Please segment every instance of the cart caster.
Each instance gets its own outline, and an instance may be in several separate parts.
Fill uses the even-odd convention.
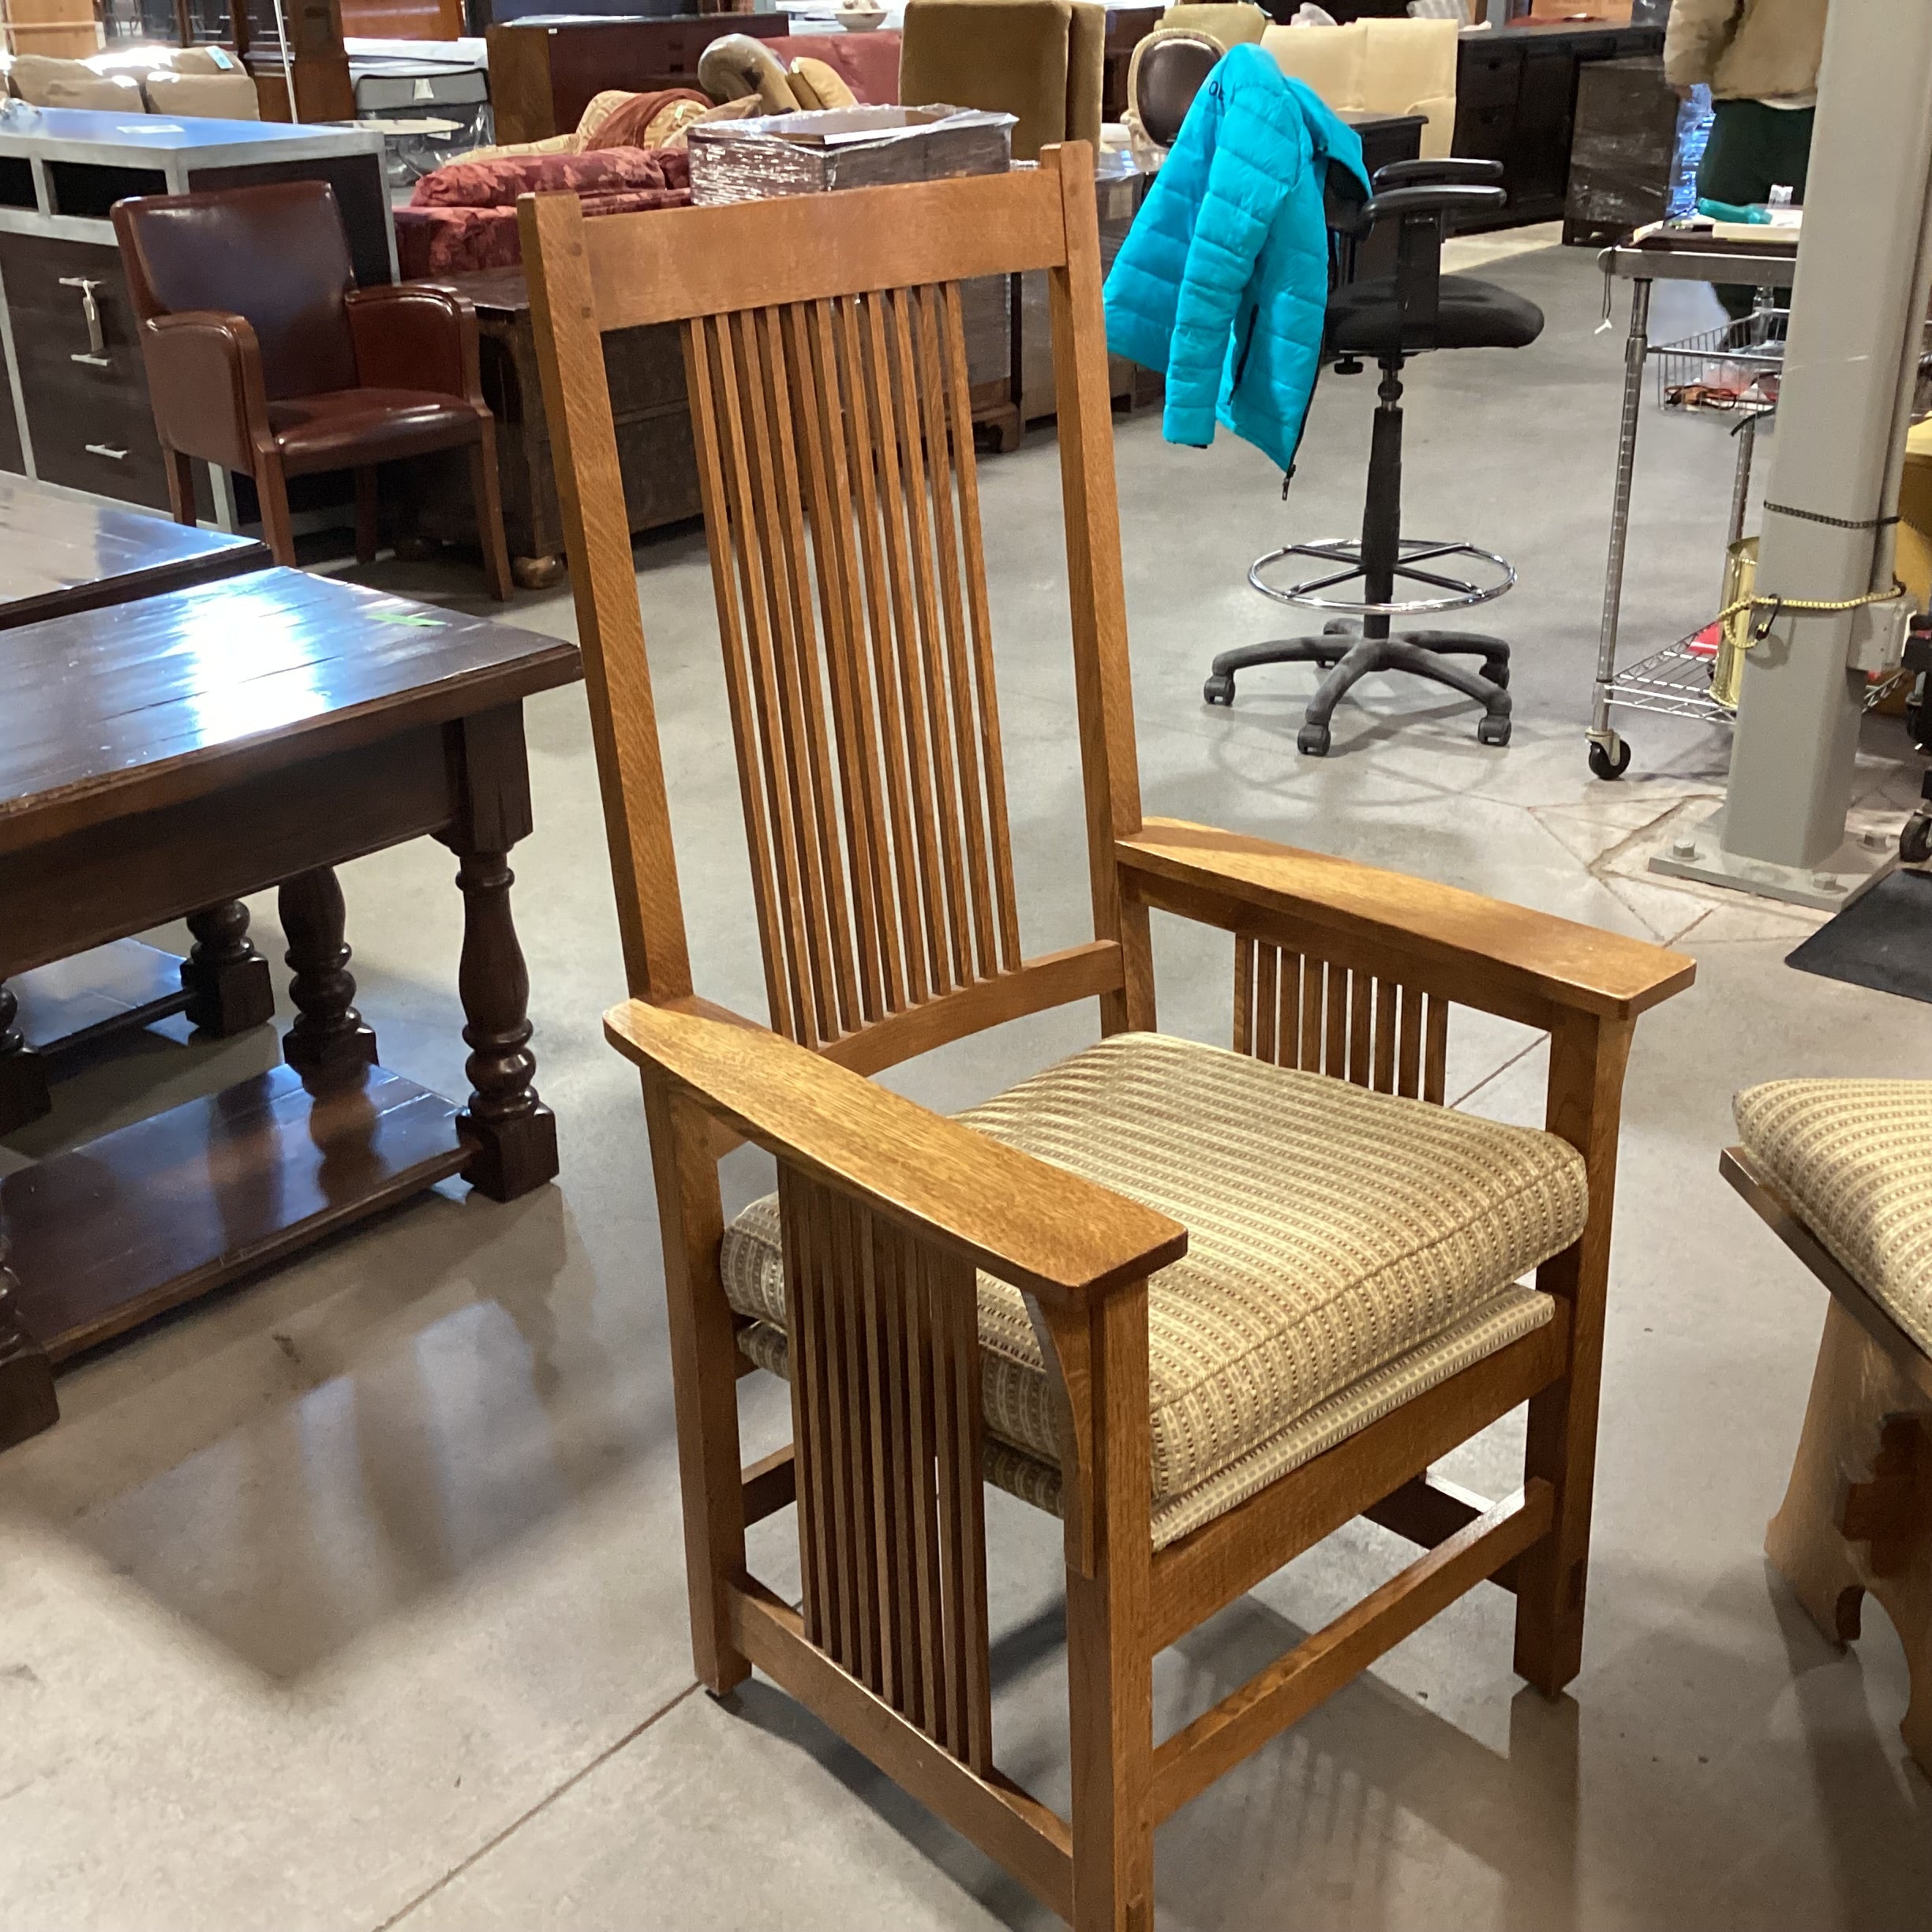
[[[1234,681],[1232,674],[1216,672],[1211,675],[1204,683],[1203,698],[1206,704],[1232,706],[1234,694]]]
[[[1331,736],[1329,728],[1324,724],[1305,724],[1297,733],[1297,749],[1302,754],[1315,757],[1326,756],[1330,748]]]
[[[1588,752],[1589,766],[1593,774],[1600,780],[1610,781],[1620,777],[1628,769],[1631,761],[1631,749],[1627,743],[1612,735],[1611,743],[1612,749],[1594,739],[1589,743]]]
[[[1480,743],[1488,746],[1504,747],[1510,743],[1512,721],[1507,714],[1485,715],[1478,723],[1477,736]]]
[[[1922,865],[1932,859],[1932,816],[1923,811],[1914,814],[1906,822],[1900,835],[1899,847],[1900,863],[1909,865]]]

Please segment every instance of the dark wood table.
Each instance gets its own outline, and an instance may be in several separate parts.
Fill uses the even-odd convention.
[[[223,1034],[266,1021],[273,1012],[268,966],[246,942],[247,912],[238,905],[197,908],[191,922],[200,957],[186,968],[178,956],[130,938],[40,968],[0,988],[0,1058],[9,1071],[0,1081],[0,1134],[11,1131],[49,1110],[48,1082],[74,1063],[77,1050],[104,1035],[190,1010],[207,1031]],[[183,526],[101,499],[0,474],[0,631],[262,570],[273,561],[261,542]],[[0,667],[9,661],[9,640],[0,636]],[[14,1039],[30,1052],[9,1054]]]
[[[53,1370],[79,1352],[454,1174],[499,1200],[535,1188],[556,1172],[555,1123],[534,1088],[525,968],[510,914],[507,854],[532,824],[521,700],[581,675],[574,646],[327,579],[280,568],[17,629],[0,661],[0,979],[187,913],[278,885],[296,1010],[279,1069],[40,1161],[0,1181],[0,1447],[54,1421]],[[336,863],[424,836],[455,853],[466,928],[458,976],[472,1091],[461,1107],[378,1065],[374,1033],[357,1012]]]

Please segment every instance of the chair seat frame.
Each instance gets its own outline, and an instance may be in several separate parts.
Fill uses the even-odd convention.
[[[565,520],[631,997],[606,1016],[607,1037],[641,1069],[664,1249],[695,1671],[714,1693],[761,1669],[1082,1932],[1149,1932],[1155,1825],[1481,1579],[1515,1591],[1516,1668],[1552,1696],[1579,1669],[1620,1090],[1636,1016],[1690,982],[1692,962],[1657,948],[1398,874],[1142,813],[1133,731],[1091,152],[1073,143],[1010,174],[586,222],[574,196],[526,198],[519,212]],[[1536,1271],[1556,1316],[1158,1553],[1151,1547],[1148,1282],[1187,1242],[1167,1217],[919,1107],[867,1076],[918,1053],[1024,1013],[1093,998],[1103,1034],[1156,1026],[1150,919],[1158,911],[1221,928],[1234,947],[1235,1046],[1264,1058],[1440,1102],[1449,1008],[1465,1004],[1543,1028],[1552,1042],[1546,1124],[1583,1155],[1590,1203],[1583,1235]],[[940,979],[892,1002],[860,972],[900,962],[865,920],[890,902],[891,866],[866,867],[863,812],[840,829],[812,775],[871,728],[840,709],[830,743],[794,680],[812,581],[823,596],[835,698],[844,627],[835,491],[887,490],[923,448],[932,485],[906,490],[914,534],[958,513],[966,571],[900,572],[940,632],[983,612],[957,284],[1034,269],[1048,276],[1093,939],[1055,954],[1020,953],[1002,812],[936,826],[929,862],[954,877],[953,927],[935,901],[923,945]],[[600,341],[607,330],[681,321],[729,678],[777,662],[768,696],[797,726],[792,739],[750,729],[753,691],[733,684],[742,784],[759,889],[773,1024],[739,1016],[694,990]],[[1064,1818],[999,1773],[993,1754],[975,1272],[983,1268],[1021,1291],[1043,1343],[1061,1445],[1073,1803]],[[1337,1528],[1366,1515],[1423,1552],[1394,1579],[1170,1738],[1153,1736],[1154,1656]],[[747,1468],[739,1444],[737,1324],[719,1279],[721,1153],[747,1140],[777,1157],[784,1234],[794,1442]],[[1525,1402],[1530,1417],[1522,1488],[1495,1503],[1430,1476],[1433,1461]],[[796,1611],[749,1571],[747,1526],[796,1509],[806,1593]],[[867,438],[863,398],[834,378],[856,367],[897,372],[872,395],[882,416],[926,384],[927,436]],[[864,874],[853,931],[810,916],[834,879]],[[955,741],[994,795],[998,722]],[[955,743],[934,724],[931,762]]]

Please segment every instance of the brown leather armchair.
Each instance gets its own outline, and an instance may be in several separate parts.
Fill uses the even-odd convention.
[[[357,556],[370,561],[376,543],[376,465],[450,448],[468,447],[485,572],[494,597],[508,599],[510,578],[497,484],[492,417],[481,394],[477,324],[465,298],[424,284],[358,287],[334,193],[326,182],[295,182],[216,193],[127,199],[111,215],[140,327],[150,394],[177,520],[194,521],[192,461],[203,459],[251,476],[260,497],[264,534],[279,564],[294,564],[286,481],[290,476],[351,468],[357,474]]]

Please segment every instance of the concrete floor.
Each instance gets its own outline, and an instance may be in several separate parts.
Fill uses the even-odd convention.
[[[9,1932],[463,1932],[484,1927],[1035,1928],[1047,1923],[1012,1884],[765,1684],[722,1707],[691,1693],[657,1247],[636,1081],[598,1033],[622,982],[582,691],[569,690],[529,707],[538,830],[516,859],[543,1091],[560,1124],[560,1182],[508,1208],[445,1189],[92,1361],[62,1381],[61,1425],[0,1461],[0,1924]],[[1548,247],[1505,255],[1488,271],[1544,304],[1551,327],[1530,351],[1425,360],[1410,385],[1410,528],[1462,532],[1515,556],[1523,581],[1491,621],[1518,641],[1515,744],[1480,748],[1471,706],[1400,681],[1376,681],[1338,716],[1335,755],[1316,763],[1293,749],[1308,672],[1251,674],[1232,713],[1204,710],[1198,686],[1214,649],[1270,632],[1243,571],[1281,534],[1346,530],[1357,516],[1371,385],[1326,382],[1289,504],[1264,459],[1226,438],[1209,454],[1167,448],[1153,417],[1121,424],[1118,442],[1144,779],[1148,806],[1396,866],[1682,946],[1700,960],[1698,987],[1643,1022],[1629,1073],[1586,1669],[1554,1705],[1512,1678],[1507,1599],[1480,1589],[1169,1824],[1158,1841],[1162,1926],[1306,1929],[1910,1928],[1932,1919],[1932,1786],[1903,1758],[1904,1661],[1881,1613],[1843,1656],[1804,1623],[1759,1556],[1795,1443],[1825,1297],[1716,1175],[1734,1089],[1777,1074],[1932,1073],[1926,1009],[1787,970],[1807,916],[1650,879],[1643,853],[1722,784],[1723,734],[1639,721],[1630,777],[1597,784],[1582,756],[1621,362],[1589,256]],[[1030,949],[1080,938],[1084,903],[1054,446],[1043,436],[983,468],[1014,824]],[[760,989],[702,543],[680,533],[638,550],[700,986],[752,1012]],[[451,861],[427,843],[345,869],[361,1002],[393,1066],[461,1092]],[[1731,449],[1720,425],[1646,417],[1628,635],[1661,642],[1714,608]],[[1055,1526],[993,1498],[998,1751],[1012,1775],[1065,1800]],[[1398,1564],[1393,1540],[1363,1527],[1316,1550],[1160,1660],[1161,1728],[1195,1712]],[[62,1088],[54,1118],[0,1151],[9,1163],[214,1087],[273,1057],[268,1036],[200,1045],[155,1034]],[[1091,1038],[1089,1014],[1045,1017],[904,1070],[907,1090],[950,1107]],[[1451,1084],[1477,1110],[1536,1118],[1542,1056],[1522,1030],[1458,1016]],[[1230,967],[1224,941],[1162,925],[1163,1024],[1224,1040]],[[1859,822],[1895,828],[1919,783],[1897,726],[1868,728]],[[1476,1485],[1510,1486],[1520,1425],[1506,1421],[1450,1466]],[[467,603],[472,570],[380,564],[369,579]],[[762,1377],[745,1386],[750,1443],[778,1438],[783,1395]],[[792,1563],[783,1518],[755,1533],[758,1563],[782,1587]],[[516,620],[567,635],[568,601],[519,598]],[[1702,325],[1701,290],[1660,301],[1660,331]],[[744,1155],[727,1173],[736,1199],[764,1185]],[[261,902],[256,937],[279,957],[272,900]]]

